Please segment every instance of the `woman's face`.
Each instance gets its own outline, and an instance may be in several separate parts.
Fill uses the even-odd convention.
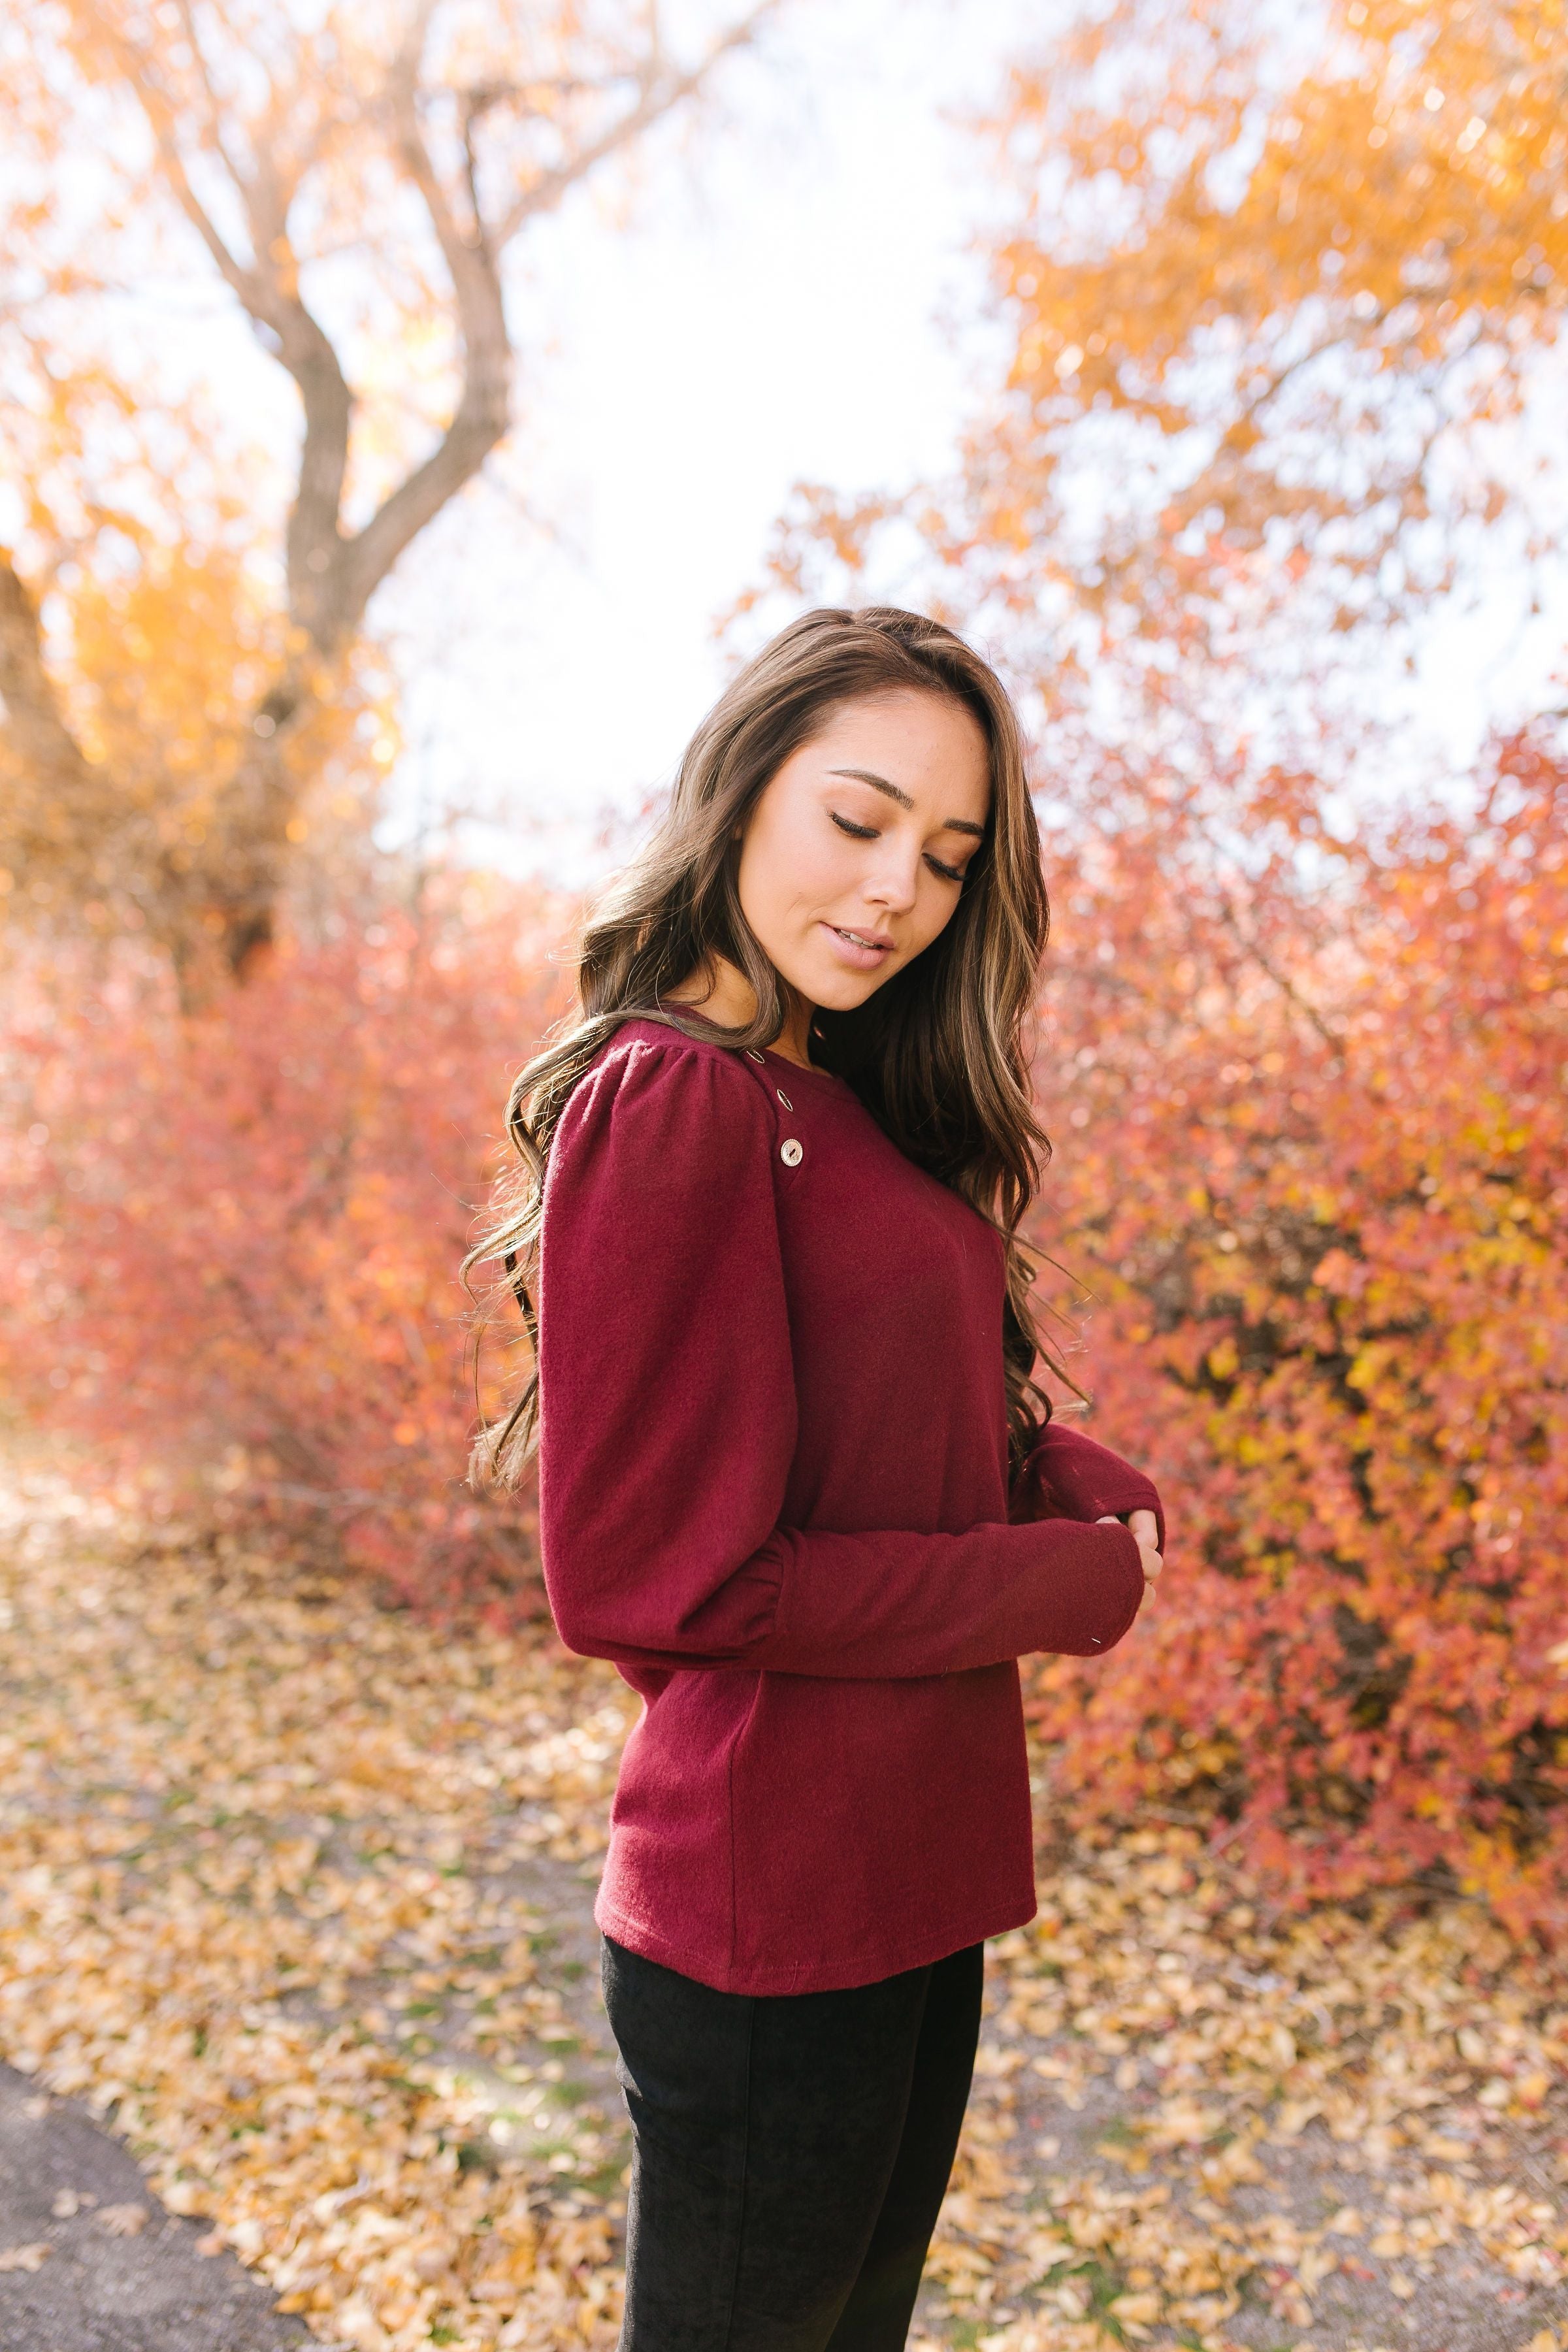
[[[910,688],[858,699],[835,710],[821,731],[781,765],[753,807],[743,838],[738,880],[741,907],[763,950],[782,977],[808,1004],[839,1010],[857,1007],[935,940],[955,910],[965,869],[979,846],[990,809],[987,745],[981,726],[963,704],[935,693]]]

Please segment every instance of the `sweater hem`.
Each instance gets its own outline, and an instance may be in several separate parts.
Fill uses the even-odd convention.
[[[972,1946],[1027,1926],[1037,1914],[1037,1900],[1032,1888],[1027,1901],[1003,1905],[981,1916],[972,1927],[937,1931],[889,1954],[810,1960],[770,1967],[720,1966],[710,1954],[691,1950],[667,1938],[649,1924],[624,1913],[601,1893],[593,1916],[602,1933],[636,1954],[718,1991],[742,1996],[768,1998],[857,1989],[935,1963]]]

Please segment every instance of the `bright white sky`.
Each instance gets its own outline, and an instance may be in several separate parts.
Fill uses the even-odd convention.
[[[527,249],[520,302],[520,424],[489,483],[422,540],[375,608],[399,643],[407,734],[383,838],[404,843],[454,807],[494,812],[451,836],[459,855],[577,886],[625,850],[626,822],[670,775],[683,743],[722,681],[714,620],[760,574],[772,525],[798,479],[869,489],[945,469],[975,387],[996,379],[974,237],[997,194],[964,112],[994,103],[1010,59],[1046,45],[1073,0],[793,0],[762,54],[730,71],[721,115],[650,152],[628,208],[624,186],[580,194]],[[1475,596],[1438,610],[1418,634],[1414,674],[1378,662],[1363,790],[1458,778],[1491,719],[1536,706],[1568,626],[1568,585],[1531,615],[1520,566],[1500,549]],[[1518,455],[1522,513],[1545,495],[1523,445]],[[1368,691],[1351,664],[1340,684],[1352,698]]]
[[[505,809],[504,824],[465,828],[463,851],[576,882],[591,865],[604,813],[635,809],[671,771],[685,740],[722,681],[713,620],[760,572],[771,526],[797,478],[852,488],[893,484],[949,459],[974,369],[979,274],[968,247],[988,196],[975,139],[945,115],[994,95],[1008,56],[1059,13],[1057,0],[798,1],[760,59],[731,73],[724,112],[685,148],[654,157],[622,226],[599,199],[579,198],[531,248],[524,300],[520,428],[499,469],[531,502],[531,523],[493,487],[415,551],[377,612],[400,639],[408,739],[385,838],[405,840],[420,815],[452,803]],[[969,313],[964,352],[938,320]]]
[[[520,352],[518,427],[485,478],[411,549],[374,607],[373,624],[390,636],[403,685],[407,751],[393,776],[384,840],[439,843],[447,812],[484,811],[450,836],[458,855],[578,887],[626,846],[626,823],[669,777],[682,745],[722,681],[714,621],[761,573],[771,529],[798,479],[867,490],[946,470],[972,399],[998,375],[999,330],[986,322],[975,236],[999,195],[965,112],[994,105],[1009,61],[1046,47],[1078,0],[788,0],[760,53],[728,68],[716,110],[647,150],[630,191],[624,177],[580,192],[522,249],[513,313]],[[1461,772],[1489,717],[1531,707],[1568,633],[1568,565],[1543,610],[1530,612],[1530,569],[1500,544],[1472,602],[1440,612],[1422,634],[1414,677],[1377,662],[1373,789]],[[123,331],[156,335],[253,402],[263,437],[283,446],[298,428],[293,394],[206,276],[166,286]],[[1558,398],[1540,403],[1543,448],[1516,450],[1517,511],[1568,526]]]

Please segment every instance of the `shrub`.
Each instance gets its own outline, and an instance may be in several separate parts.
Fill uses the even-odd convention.
[[[181,1016],[160,969],[126,948],[96,967],[59,958],[18,975],[4,1051],[5,1227],[15,1313],[4,1346],[6,1383],[33,1417],[90,1439],[106,1465],[152,1481],[168,1507],[312,1520],[398,1594],[430,1604],[487,1591],[511,1611],[537,1606],[532,1503],[480,1504],[461,1483],[472,1412],[457,1270],[486,1178],[510,1077],[562,1003],[549,942],[566,924],[560,909],[477,881],[423,908],[345,922],[321,945],[286,944],[267,971],[199,1017]]]
[[[1529,741],[1506,748],[1472,815],[1394,828],[1380,841],[1314,845],[1294,803],[1274,827],[1277,847],[1222,884],[1201,841],[1185,856],[1178,806],[1106,838],[1068,909],[1041,1083],[1061,1149],[1042,1199],[1042,1237],[1098,1293],[1086,1360],[1100,1431],[1160,1475],[1171,1503],[1172,1559],[1159,1601],[1121,1654],[1092,1673],[1053,1660],[1032,1672],[1032,1711],[1077,1801],[1102,1809],[1208,1799],[1273,1884],[1303,1897],[1423,1874],[1482,1891],[1515,1928],[1568,1927],[1568,1317],[1563,1308],[1568,1234],[1568,773]]]

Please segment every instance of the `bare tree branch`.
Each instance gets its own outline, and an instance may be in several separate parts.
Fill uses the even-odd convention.
[[[503,436],[510,422],[512,353],[495,249],[476,210],[472,231],[465,235],[434,165],[419,119],[417,73],[428,9],[424,9],[395,63],[386,95],[399,163],[424,204],[451,279],[463,355],[463,383],[456,410],[436,449],[391,492],[356,538],[343,543],[333,625],[343,636],[358,626],[372,594],[406,546],[470,479]]]
[[[553,209],[568,190],[610,155],[627,144],[700,89],[722,58],[752,42],[764,19],[776,11],[781,0],[763,0],[716,38],[696,66],[668,79],[657,79],[658,47],[652,52],[657,67],[637,100],[616,121],[561,164],[545,173],[519,195],[493,232],[491,241],[498,253],[507,246],[526,220]]]
[[[1306,998],[1256,939],[1247,936],[1229,895],[1221,893],[1220,916],[1244,954],[1258,965],[1265,975],[1307,1021],[1337,1064],[1344,1063],[1344,1043],[1330,1027],[1316,1007]]]
[[[178,0],[179,14],[186,42],[194,59],[204,98],[208,145],[221,159],[232,182],[237,188],[243,184],[243,175],[228,151],[225,139],[220,101],[212,79],[191,0]]]
[[[298,488],[288,528],[286,553],[291,617],[304,628],[319,653],[330,651],[342,635],[330,616],[338,599],[329,576],[341,559],[338,520],[347,465],[353,399],[334,349],[300,295],[297,263],[287,236],[288,214],[295,191],[272,150],[248,174],[233,156],[223,134],[220,104],[186,5],[186,31],[204,95],[204,152],[224,173],[242,205],[252,247],[248,263],[235,254],[195,190],[180,138],[178,118],[152,57],[109,26],[105,35],[153,131],[162,169],[176,201],[254,324],[276,337],[278,356],[300,393],[305,425]]]
[[[258,289],[251,273],[231,250],[193,187],[179,142],[175,113],[162,86],[153,58],[100,18],[106,44],[142,110],[154,139],[160,163],[178,205],[198,234],[223,278],[252,314]],[[231,178],[239,181],[220,143],[213,151]]]
[[[258,697],[209,821],[193,843],[163,844],[154,824],[137,850],[148,875],[149,909],[184,974],[214,949],[239,973],[268,944],[298,800],[310,764],[297,752],[336,661],[353,646],[372,597],[405,549],[479,472],[508,430],[515,360],[500,276],[502,254],[522,226],[700,90],[723,58],[748,43],[781,0],[754,3],[687,68],[666,58],[655,6],[628,9],[627,44],[620,58],[558,58],[559,73],[476,76],[472,88],[430,89],[422,75],[438,0],[410,0],[404,40],[381,89],[334,80],[302,34],[281,70],[252,44],[246,99],[231,104],[217,42],[246,37],[223,7],[174,0],[174,47],[115,0],[68,0],[98,70],[111,72],[142,109],[162,179],[225,284],[300,391],[304,428],[286,537],[289,635],[275,672]],[[444,309],[458,341],[458,396],[435,446],[396,483],[360,530],[345,532],[342,510],[355,402],[338,349],[304,299],[291,223],[307,184],[322,183],[326,227],[335,220],[331,148],[340,131],[374,134],[422,207],[451,289]],[[36,608],[14,572],[0,572],[0,683],[9,711],[7,736],[34,776],[86,780],[91,772],[66,724],[43,668]],[[497,113],[559,121],[560,100],[569,112],[557,161],[484,210],[484,125]],[[427,128],[432,101],[458,107],[456,154]]]
[[[1323,355],[1350,340],[1345,331],[1336,329],[1311,343],[1282,366],[1267,373],[1258,390],[1247,396],[1227,431],[1222,446],[1243,446],[1248,429],[1257,420],[1263,409],[1272,402],[1292,379]]]
[[[465,236],[436,169],[419,119],[417,69],[430,9],[423,8],[395,65],[388,94],[400,161],[424,203],[452,280],[465,361],[462,392],[452,421],[437,449],[394,490],[355,540],[344,545],[342,593],[335,618],[345,635],[357,626],[371,595],[409,542],[479,469],[509,425],[512,361],[498,258],[524,221],[553,207],[568,189],[698,91],[723,58],[750,42],[779,0],[763,0],[715,40],[696,66],[660,79],[657,47],[649,53],[637,99],[613,124],[534,183],[490,229],[482,217],[471,145],[471,121],[465,121],[468,180],[473,208],[473,230]]]
[[[89,775],[89,762],[66,720],[43,658],[40,620],[33,599],[5,550],[0,550],[0,694],[5,705],[5,732],[22,761],[39,781],[52,786],[79,786]]]

